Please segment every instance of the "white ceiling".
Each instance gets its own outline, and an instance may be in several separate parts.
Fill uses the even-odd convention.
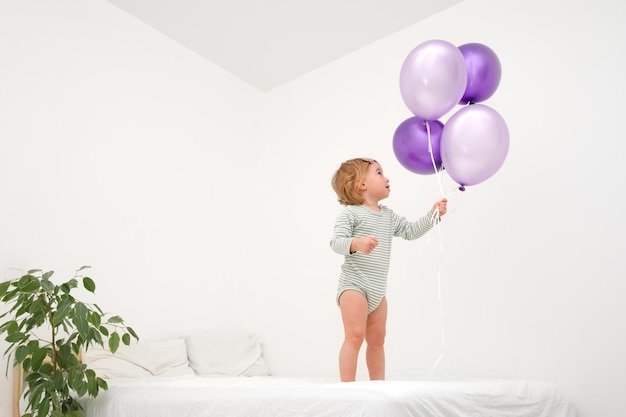
[[[106,0],[258,89],[265,92],[428,17],[462,1],[457,0],[177,0]]]

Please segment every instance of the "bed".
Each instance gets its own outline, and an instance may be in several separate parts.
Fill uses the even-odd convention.
[[[189,337],[156,342],[141,342],[129,347],[122,347],[114,356],[105,350],[93,349],[83,353],[82,360],[99,375],[107,379],[109,388],[94,399],[83,397],[80,401],[88,417],[367,417],[576,417],[575,409],[555,384],[543,381],[516,379],[454,379],[438,380],[428,379],[340,382],[334,379],[272,376],[263,357],[263,347],[257,335],[203,332]]]
[[[111,380],[107,391],[94,400],[83,403],[88,417],[199,417],[218,416],[241,417],[310,417],[466,417],[470,416],[495,417],[574,417],[574,411],[553,385],[544,382],[511,380],[407,381],[359,381],[352,383],[342,383],[322,380],[285,377],[189,377],[123,379]]]

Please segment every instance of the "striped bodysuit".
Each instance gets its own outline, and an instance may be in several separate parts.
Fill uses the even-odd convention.
[[[361,205],[348,205],[341,211],[336,220],[330,246],[337,253],[345,256],[345,260],[342,266],[338,284],[336,299],[338,305],[340,296],[344,290],[355,290],[360,292],[366,297],[368,304],[368,314],[376,309],[386,294],[390,255],[393,237],[400,237],[407,240],[413,240],[419,238],[427,232],[436,224],[437,220],[430,212],[415,222],[410,222],[405,218],[397,215],[390,208],[380,205],[381,211],[375,212]],[[378,244],[369,255],[359,252],[350,254],[350,246],[353,238],[372,236],[378,240]]]

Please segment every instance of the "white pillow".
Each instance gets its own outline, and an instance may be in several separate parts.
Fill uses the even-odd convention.
[[[205,376],[210,375],[237,376],[266,376],[271,374],[269,368],[263,357],[262,343],[256,334],[244,334],[221,332],[210,332],[206,331],[186,337],[186,341],[190,367],[194,370],[197,375]]]
[[[189,368],[185,340],[181,338],[155,342],[140,342],[129,346],[121,345],[114,355],[106,349],[98,348],[91,348],[82,353],[83,362],[100,377],[105,379],[116,378],[127,378],[153,376],[169,377],[187,375],[194,375],[193,369]]]

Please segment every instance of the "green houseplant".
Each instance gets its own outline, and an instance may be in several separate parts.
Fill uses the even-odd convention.
[[[0,323],[0,334],[4,335],[9,346],[4,353],[4,357],[13,357],[13,365],[23,369],[25,390],[26,412],[22,417],[85,417],[84,411],[76,399],[85,395],[96,397],[100,390],[108,389],[107,383],[79,360],[81,352],[94,345],[107,348],[114,354],[121,343],[129,345],[132,337],[138,341],[138,336],[132,328],[125,325],[122,317],[105,312],[96,304],[84,303],[76,299],[72,292],[82,283],[82,287],[91,293],[95,292],[95,284],[92,278],[81,274],[89,266],[83,266],[77,270],[73,278],[59,285],[54,284],[50,279],[54,272],[35,269],[18,278],[0,283],[0,300],[7,304],[7,310],[0,317],[6,321]]]

